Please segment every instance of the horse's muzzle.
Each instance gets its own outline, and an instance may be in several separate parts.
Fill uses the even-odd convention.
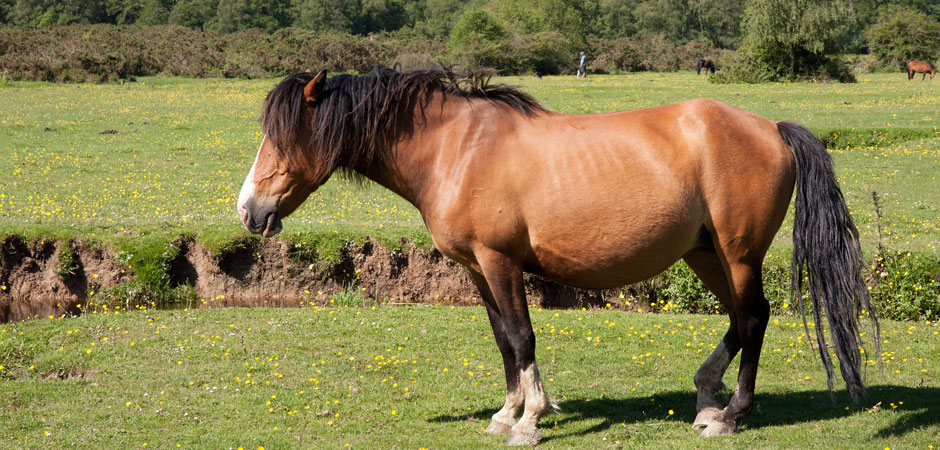
[[[248,232],[255,234],[261,234],[265,237],[272,237],[281,231],[283,226],[277,206],[272,203],[259,208],[255,206],[253,200],[249,200],[243,205],[239,206],[237,211],[243,225]]]

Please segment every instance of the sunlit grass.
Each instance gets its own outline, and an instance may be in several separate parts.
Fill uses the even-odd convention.
[[[80,318],[30,321],[0,326],[0,448],[96,447],[207,448],[335,448],[371,446],[377,448],[492,448],[504,438],[482,434],[489,416],[501,405],[505,390],[502,364],[483,307],[381,306],[274,309],[211,309],[88,314]],[[822,368],[797,316],[773,316],[765,341],[754,412],[734,438],[702,441],[690,427],[695,401],[691,376],[728,328],[726,316],[623,313],[619,311],[532,310],[540,369],[548,393],[561,404],[562,412],[542,419],[543,448],[805,447],[842,448],[923,448],[940,445],[938,323],[883,321],[883,354],[867,356],[869,395],[857,404],[851,403],[837,379],[835,398],[830,400]],[[736,361],[725,376],[726,385],[734,386]]]

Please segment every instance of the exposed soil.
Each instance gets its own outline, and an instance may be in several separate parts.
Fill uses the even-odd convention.
[[[3,288],[0,292],[0,322],[16,321],[34,317],[58,316],[64,314],[78,314],[92,292],[102,289],[107,289],[128,278],[127,272],[122,268],[113,252],[76,241],[42,241],[26,242],[16,237],[6,237],[0,247],[0,284]],[[58,274],[60,246],[69,246],[73,256],[72,273]]]
[[[339,262],[331,265],[299,257],[289,242],[273,239],[264,241],[253,248],[243,248],[221,256],[214,255],[192,240],[179,240],[180,253],[169,263],[169,274],[172,285],[192,285],[201,301],[199,306],[294,306],[311,303],[324,304],[334,294],[350,287],[357,289],[362,296],[386,303],[432,303],[477,304],[480,300],[466,270],[434,250],[426,250],[410,245],[403,250],[393,252],[374,241],[344,249]],[[133,277],[132,271],[122,266],[115,252],[76,241],[60,242],[42,241],[26,242],[16,237],[6,237],[0,249],[0,283],[7,288],[0,292],[0,323],[53,315],[78,314],[94,292],[108,289]],[[623,306],[615,292],[578,290],[536,277],[529,277],[526,284],[529,302],[549,307],[598,306],[609,302],[617,306]],[[58,258],[61,245],[70,245],[74,261],[72,274],[62,275]]]

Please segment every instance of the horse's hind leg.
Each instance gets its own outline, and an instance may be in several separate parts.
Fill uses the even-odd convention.
[[[516,423],[516,418],[519,408],[523,406],[525,395],[521,388],[519,377],[520,373],[508,336],[502,324],[502,317],[485,278],[478,272],[471,270],[471,276],[483,299],[495,338],[503,359],[507,388],[506,400],[502,408],[492,416],[491,421],[484,432],[491,434],[510,434],[512,428]]]
[[[696,249],[683,256],[684,260],[702,281],[705,286],[716,296],[729,314],[731,320],[729,328],[714,350],[697,371],[694,380],[697,391],[697,399],[696,406],[697,414],[692,428],[705,428],[720,419],[723,406],[715,400],[714,395],[725,388],[722,379],[730,363],[741,348],[737,327],[736,318],[730,291],[730,284],[720,260],[712,247],[708,249]]]
[[[760,252],[760,259],[744,257],[726,256],[729,267],[734,314],[732,319],[736,326],[742,349],[742,353],[736,389],[731,399],[718,419],[708,424],[701,436],[712,436],[730,434],[735,430],[737,421],[747,416],[750,412],[753,402],[756,377],[764,335],[769,318],[770,305],[763,293],[761,271],[761,260],[764,252]],[[737,254],[746,255],[748,250],[735,249]]]

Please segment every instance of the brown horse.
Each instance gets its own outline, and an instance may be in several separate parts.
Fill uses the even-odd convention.
[[[793,190],[797,187],[793,261],[795,294],[799,300],[806,271],[821,356],[832,387],[832,364],[824,338],[821,311],[825,307],[842,375],[853,398],[861,391],[858,317],[871,306],[860,270],[862,258],[856,231],[835,178],[827,151],[814,136],[798,124],[772,121],[716,101],[698,100],[641,110],[606,114],[566,115],[549,112],[529,95],[505,85],[489,85],[486,78],[440,70],[405,72],[379,69],[367,76],[300,74],[286,78],[267,95],[262,114],[264,138],[238,199],[237,213],[248,231],[270,237],[282,229],[282,221],[337,170],[366,177],[404,197],[419,210],[438,250],[467,267],[482,297],[504,362],[507,390],[504,406],[493,416],[486,432],[509,434],[508,444],[533,444],[541,440],[536,421],[555,408],[544,391],[535,360],[535,339],[524,294],[523,271],[584,288],[609,288],[645,280],[683,258],[731,315],[729,331],[694,376],[698,414],[693,424],[706,436],[729,434],[750,411],[769,307],[762,289],[761,263],[787,211]],[[714,398],[727,368],[740,349],[742,355],[736,390],[724,408]]]
[[[922,82],[926,77],[928,73],[931,77],[931,80],[933,80],[936,70],[935,66],[931,63],[927,62],[913,60],[907,63],[908,76],[909,80],[912,80],[916,73],[922,73]]]

